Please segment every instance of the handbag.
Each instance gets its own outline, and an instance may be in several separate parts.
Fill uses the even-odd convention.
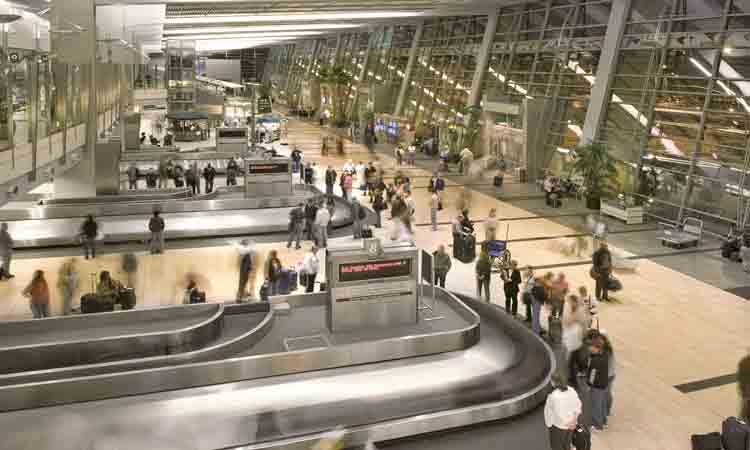
[[[578,424],[573,432],[572,441],[574,447],[578,450],[591,450],[591,438],[590,431],[585,427]]]
[[[439,200],[438,202],[437,209],[439,211],[443,210],[443,206],[442,201]]]
[[[597,272],[594,267],[591,267],[589,274],[592,279],[597,280],[599,277]]]

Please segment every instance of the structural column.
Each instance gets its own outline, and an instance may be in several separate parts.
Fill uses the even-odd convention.
[[[397,99],[394,115],[399,116],[402,114],[407,92],[411,81],[414,65],[416,61],[418,48],[423,33],[424,23],[420,22],[417,26],[409,53],[407,65],[404,74]]]
[[[497,30],[497,26],[499,18],[499,10],[487,16],[488,18],[482,42],[477,59],[474,76],[472,82],[471,90],[468,97],[466,106],[469,108],[479,106],[481,101],[482,93],[482,87],[488,68],[495,35]]]
[[[367,69],[368,67],[371,52],[380,29],[379,28],[371,31],[370,35],[368,38],[368,42],[362,62],[362,67],[359,72],[356,82],[357,89],[354,93],[354,98],[351,105],[350,113],[350,117],[352,116],[358,106],[360,91],[368,75]]]
[[[609,91],[616,67],[620,46],[631,6],[632,0],[619,0],[612,3],[607,29],[601,52],[596,74],[596,81],[592,87],[589,103],[587,110],[581,139],[581,143],[586,144],[594,141],[598,138],[599,126],[609,101]]]

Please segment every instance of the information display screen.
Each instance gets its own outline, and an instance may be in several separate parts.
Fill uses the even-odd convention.
[[[411,258],[406,258],[402,259],[371,262],[363,262],[343,264],[339,265],[339,282],[350,282],[410,276],[412,269]]]
[[[218,133],[220,138],[247,138],[247,130],[237,129],[218,129]]]
[[[289,172],[289,163],[272,163],[268,163],[258,164],[248,164],[248,170],[249,174],[285,174]]]

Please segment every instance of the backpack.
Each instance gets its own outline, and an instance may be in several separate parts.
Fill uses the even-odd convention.
[[[164,227],[164,223],[163,219],[154,217],[152,217],[149,222],[149,230],[152,232],[159,232],[163,231]]]
[[[86,221],[83,226],[83,231],[85,236],[90,237],[94,237],[97,235],[98,231],[98,224],[94,221]]]
[[[358,212],[358,218],[359,220],[363,220],[366,219],[367,215],[366,211],[365,211],[364,207],[360,206]]]

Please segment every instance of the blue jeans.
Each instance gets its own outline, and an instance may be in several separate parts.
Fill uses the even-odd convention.
[[[542,304],[538,302],[533,298],[531,303],[532,313],[532,330],[537,334],[541,334],[541,327],[540,316]]]
[[[599,389],[594,387],[590,387],[591,403],[592,425],[598,429],[602,429],[607,423],[607,417],[606,413],[607,403],[607,389]]]
[[[613,396],[612,392],[613,388],[613,384],[615,377],[613,376],[609,378],[609,383],[607,388],[606,393],[605,424],[607,419],[611,414],[612,407],[613,403]]]

